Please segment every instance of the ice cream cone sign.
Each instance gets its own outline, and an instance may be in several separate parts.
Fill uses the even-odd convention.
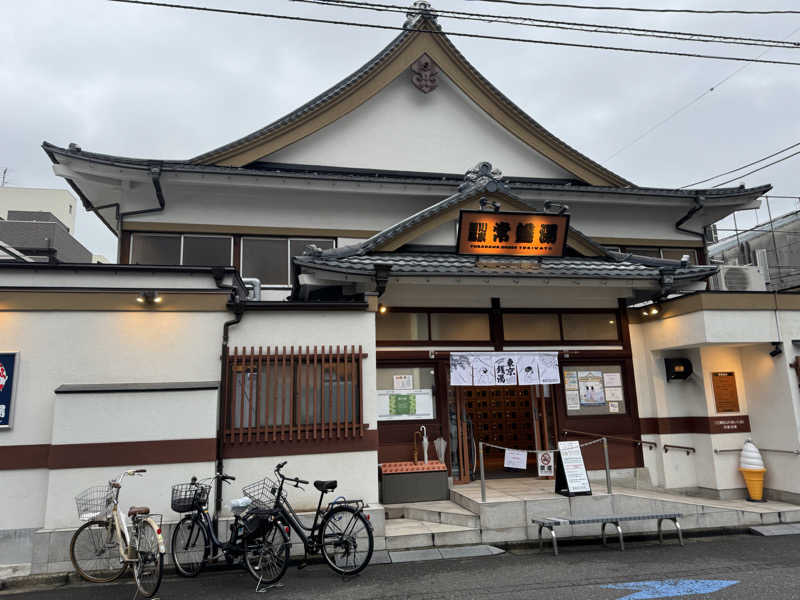
[[[758,449],[749,438],[744,444],[740,456],[740,463],[739,470],[743,477],[747,488],[749,499],[753,501],[762,501],[763,497],[764,475],[766,471],[762,456]]]

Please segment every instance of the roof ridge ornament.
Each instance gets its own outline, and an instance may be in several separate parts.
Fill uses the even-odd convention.
[[[437,15],[433,9],[431,3],[425,0],[415,0],[409,9],[406,15],[407,19],[403,25],[403,29],[408,29],[418,18],[423,17],[427,18],[437,23]]]
[[[498,192],[509,193],[510,189],[508,185],[502,178],[502,174],[501,170],[492,167],[491,162],[480,162],[474,167],[468,170],[465,174],[463,183],[459,186],[459,192],[466,192],[471,189],[480,188],[488,192]]]

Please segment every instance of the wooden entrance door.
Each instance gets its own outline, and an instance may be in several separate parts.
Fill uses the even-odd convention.
[[[508,448],[532,450],[550,447],[549,439],[555,439],[555,417],[550,398],[545,398],[543,386],[503,386],[499,387],[458,387],[459,420],[464,422],[459,424],[462,464],[468,464],[473,439],[476,447],[480,441]],[[504,451],[485,447],[484,455],[485,467],[488,472],[503,470]],[[535,468],[535,457],[531,456],[529,460],[529,468]],[[469,423],[472,427],[473,438],[469,436]]]

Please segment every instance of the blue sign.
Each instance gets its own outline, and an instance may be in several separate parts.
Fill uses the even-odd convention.
[[[625,590],[640,590],[635,593],[626,596],[618,600],[646,600],[714,593],[738,583],[738,581],[730,580],[703,580],[680,579],[676,580],[648,581],[604,585],[605,588]]]
[[[11,412],[13,408],[13,404],[15,384],[15,376],[18,364],[19,353],[0,353],[0,428],[9,428],[11,425]]]

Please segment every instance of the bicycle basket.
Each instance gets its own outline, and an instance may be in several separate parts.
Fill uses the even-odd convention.
[[[202,510],[207,503],[211,487],[210,484],[194,483],[183,483],[172,486],[171,505],[172,510],[179,513],[191,512],[195,510]]]
[[[251,499],[255,507],[268,510],[273,508],[276,502],[276,495],[280,485],[268,478],[264,479],[250,484],[242,488],[244,495]],[[285,501],[286,497],[285,492],[281,492],[281,499]]]
[[[90,521],[96,519],[105,519],[110,514],[114,504],[114,490],[108,485],[90,487],[78,494],[75,498],[79,520],[84,521]]]

